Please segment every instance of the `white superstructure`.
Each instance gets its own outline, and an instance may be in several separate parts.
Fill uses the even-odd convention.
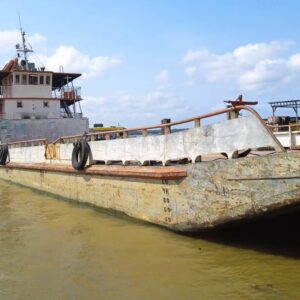
[[[14,141],[20,138],[24,139],[29,138],[45,138],[57,136],[69,134],[77,134],[88,130],[88,122],[86,118],[82,118],[82,113],[80,105],[81,97],[81,88],[73,85],[73,81],[82,75],[78,73],[54,72],[45,69],[45,67],[38,67],[32,62],[28,61],[28,53],[33,51],[26,46],[25,34],[21,29],[22,37],[22,46],[16,44],[17,53],[17,57],[8,62],[0,72],[0,137],[2,141]],[[41,126],[45,126],[45,136],[43,136],[43,130],[39,130],[39,133],[27,133],[21,134],[14,131],[21,130],[22,124],[30,124],[38,120],[44,120]],[[49,136],[45,119],[51,121],[52,126],[58,133]],[[54,120],[58,124],[53,124]],[[68,121],[61,121],[68,119]]]

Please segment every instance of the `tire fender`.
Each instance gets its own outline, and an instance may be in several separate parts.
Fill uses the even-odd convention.
[[[4,165],[8,162],[7,161],[9,154],[8,146],[6,145],[2,145],[0,148],[0,165]]]
[[[90,148],[86,138],[82,138],[74,144],[74,147],[72,153],[72,165],[74,169],[78,170],[82,170],[84,169],[88,159],[90,151]]]

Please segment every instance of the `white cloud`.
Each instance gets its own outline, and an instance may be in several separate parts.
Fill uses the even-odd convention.
[[[291,79],[290,74],[286,61],[278,59],[280,60],[264,60],[257,63],[252,70],[248,71],[240,75],[239,81],[240,85],[245,87],[249,90],[260,90],[266,88],[268,85],[272,90],[278,82],[287,82]]]
[[[289,58],[288,65],[289,67],[294,70],[299,71],[300,69],[300,53],[298,53],[293,55]]]
[[[155,76],[155,80],[158,86],[158,88],[162,89],[166,88],[170,86],[169,77],[169,72],[166,70],[162,70]]]
[[[207,50],[188,50],[182,59],[182,63],[186,66],[184,70],[185,75],[190,78],[198,76],[203,79],[209,82],[221,82],[236,86],[245,91],[255,91],[259,92],[265,89],[275,89],[279,84],[284,84],[292,80],[300,77],[300,52],[289,57],[285,58],[283,53],[291,46],[292,42],[282,42],[274,41],[269,43],[262,43],[250,44],[236,48],[232,52],[228,52],[221,54],[212,53]]]
[[[194,63],[192,62],[203,60],[203,58],[205,58],[211,54],[206,50],[200,50],[196,51],[192,50],[188,50],[188,51],[184,57],[183,58],[183,63],[187,64],[190,63]]]
[[[83,73],[83,77],[92,77],[103,74],[107,70],[117,67],[121,64],[121,60],[119,58],[112,56],[100,56],[92,57],[79,51],[79,50],[72,46],[61,45],[61,46],[57,48],[55,52],[50,55],[31,56],[34,61],[38,59],[37,63],[40,65],[40,60],[49,70],[58,71],[61,65],[63,66],[65,71],[74,72],[79,72]],[[13,52],[17,43],[21,44],[21,35],[20,30],[4,30],[0,32],[0,53],[9,52],[7,51]],[[48,39],[40,33],[35,33],[26,37],[28,44],[34,47]]]
[[[21,35],[20,30],[2,30],[4,31],[0,31],[0,52],[4,53],[5,52],[14,50],[17,43],[21,43]],[[41,42],[45,41],[46,39],[44,36],[38,33],[34,33],[36,34],[30,35],[28,37],[28,41],[32,46]]]
[[[39,44],[39,43],[47,41],[47,38],[44,36],[38,33],[36,33],[28,37],[28,42],[32,45]]]
[[[120,124],[127,127],[134,127],[159,123],[161,119],[169,117],[174,118],[178,118],[185,114],[188,108],[183,99],[171,93],[158,90],[142,94],[134,94],[122,91],[120,91],[108,96],[94,97],[85,97],[81,104],[84,114],[90,118],[90,124],[96,123],[103,123],[108,126]]]
[[[21,41],[21,37],[20,32],[19,30],[3,30],[5,31],[0,31],[0,51],[3,52],[9,51],[13,49],[17,43]]]
[[[184,71],[185,74],[189,77],[190,77],[194,76],[197,70],[197,67],[193,66],[188,66],[190,67],[186,67]]]
[[[62,67],[63,65],[64,71],[73,72],[82,72],[84,77],[92,77],[103,74],[107,70],[117,67],[121,64],[121,59],[111,56],[100,56],[92,57],[79,51],[79,50],[72,46],[60,46],[52,55],[48,56],[43,56],[42,59],[46,67],[50,70],[58,71],[61,65]]]

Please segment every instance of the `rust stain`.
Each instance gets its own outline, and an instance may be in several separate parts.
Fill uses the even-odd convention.
[[[60,144],[49,144],[47,145],[46,146],[46,150],[45,155],[46,159],[51,160],[56,159],[60,159]]]
[[[66,173],[81,174],[90,174],[108,176],[122,177],[139,178],[144,178],[164,180],[167,182],[167,180],[171,180],[182,179],[187,177],[187,171],[176,167],[153,167],[131,166],[102,166],[94,165],[87,168],[85,170],[79,171],[74,170],[71,166],[67,165],[57,164],[38,164],[10,163],[6,165],[0,167],[12,169],[17,169],[40,170]]]

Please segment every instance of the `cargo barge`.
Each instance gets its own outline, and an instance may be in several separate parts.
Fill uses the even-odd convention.
[[[0,178],[39,190],[126,214],[137,219],[160,225],[176,231],[189,232],[208,230],[230,222],[263,216],[267,213],[276,213],[290,209],[298,209],[300,202],[300,151],[286,151],[257,113],[249,106],[239,105],[212,113],[177,122],[156,125],[145,128],[138,128],[99,133],[104,137],[100,140],[95,139],[96,132],[80,136],[65,136],[50,144],[45,140],[36,140],[11,143],[2,146],[2,154],[7,148],[9,153],[6,160],[0,168]],[[230,114],[232,119],[201,127],[201,120],[223,114]],[[172,133],[173,126],[192,123],[193,128]],[[154,128],[163,130],[161,135],[148,135],[149,131]],[[130,131],[140,131],[142,136],[130,137]],[[239,111],[248,111],[248,116],[238,117]],[[110,139],[113,134],[115,139]]]
[[[83,117],[74,115],[71,119],[79,125],[75,133],[65,132],[66,127],[74,129],[74,126],[55,126],[55,134],[35,135],[31,140],[25,133],[23,141],[18,134],[13,137],[4,130],[1,134],[2,142],[0,146],[0,179],[8,181],[77,201],[122,213],[134,218],[162,226],[175,231],[186,232],[196,232],[208,230],[236,221],[262,217],[267,214],[276,214],[300,208],[300,151],[287,151],[255,110],[249,106],[254,103],[242,100],[241,95],[237,100],[228,102],[228,108],[176,122],[167,121],[157,125],[134,129],[119,128],[109,131],[95,130],[89,133],[79,129],[86,127]],[[35,105],[48,103],[44,109],[49,109],[49,101],[58,101],[55,107],[67,114],[73,114],[69,108],[72,104],[75,113],[75,105],[80,99],[76,89],[68,84],[78,75],[67,73],[54,73],[31,68],[26,57],[23,61],[13,60],[6,69],[0,72],[0,79],[10,84],[0,89],[2,97],[0,109],[7,109],[7,103],[15,103],[16,107],[22,110],[24,102],[19,108],[20,92],[25,90],[28,96],[21,101],[31,101]],[[59,92],[59,97],[54,100],[50,97],[46,100],[37,93],[46,91],[53,93]],[[289,141],[293,141],[293,148],[297,148],[296,133],[290,130]],[[26,121],[40,124],[41,120],[31,115]],[[68,118],[58,118],[55,123],[64,122]],[[55,89],[53,82],[60,82],[59,88]],[[44,123],[49,125],[50,118],[43,118]],[[186,129],[175,131],[176,126],[182,126]],[[18,126],[17,133],[27,132]],[[21,81],[23,76],[33,84]],[[36,129],[39,134],[50,132]],[[26,55],[26,47],[24,43],[22,50]],[[220,121],[221,115],[226,117],[224,121]],[[6,96],[9,90],[12,96]],[[210,123],[204,126],[203,121]],[[32,93],[39,96],[32,97]]]

